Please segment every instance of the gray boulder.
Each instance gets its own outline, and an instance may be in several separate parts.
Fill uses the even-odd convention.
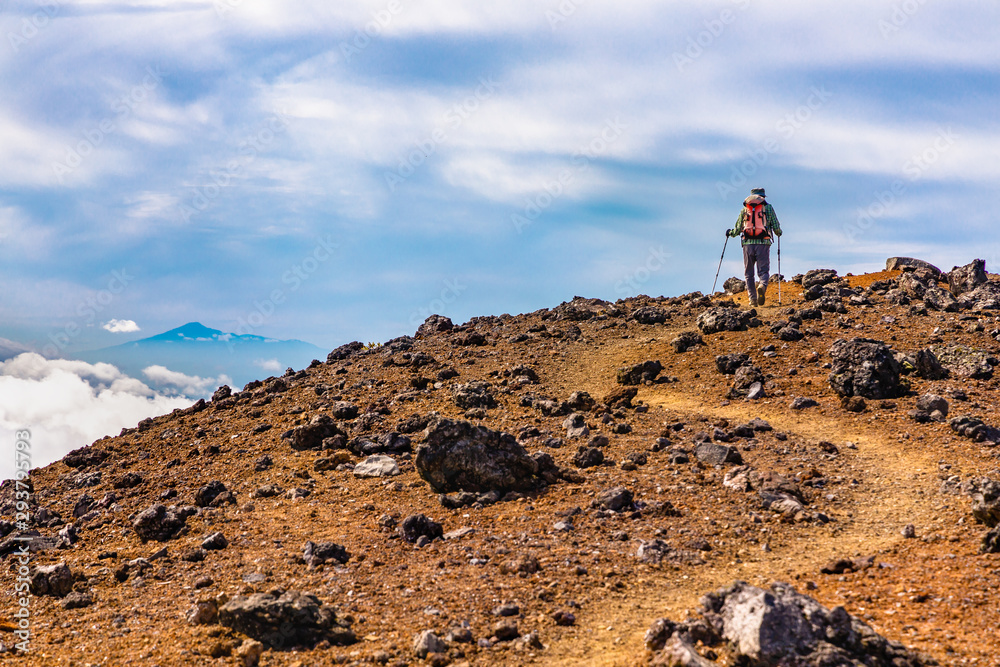
[[[1000,483],[987,479],[976,485],[972,493],[972,512],[975,519],[990,528],[1000,525]]]
[[[701,313],[695,322],[702,334],[707,335],[725,331],[746,331],[755,316],[754,311],[744,311],[736,308],[720,307],[713,307]]]
[[[586,437],[591,432],[586,423],[584,415],[580,413],[573,413],[564,420],[562,424],[567,431],[567,438],[573,438]]]
[[[893,257],[886,260],[886,271],[901,270],[908,268],[929,270],[935,275],[937,280],[941,278],[942,272],[939,268],[923,260],[907,257]]]
[[[977,312],[988,310],[996,310],[1000,309],[1000,283],[993,281],[989,281],[968,292],[963,293],[958,299],[962,307]]]
[[[32,594],[40,596],[49,596],[63,598],[72,591],[74,580],[72,572],[64,562],[49,566],[39,566],[31,571],[29,586]]]
[[[185,529],[186,519],[197,510],[193,508],[168,508],[162,504],[157,503],[136,515],[132,525],[136,533],[143,542],[152,540],[157,541],[167,541],[176,537]]]
[[[815,269],[807,272],[802,278],[801,284],[804,289],[808,289],[812,287],[826,285],[836,280],[838,275],[836,270],[830,269]]]
[[[360,478],[381,478],[401,475],[401,471],[395,459],[388,456],[375,454],[368,457],[356,465],[353,471],[354,476]]]
[[[839,339],[831,346],[832,370],[829,376],[829,382],[834,391],[841,396],[859,396],[871,399],[883,399],[897,397],[902,391],[899,383],[900,368],[891,349],[881,341],[863,338],[856,338],[850,341]]]
[[[871,627],[851,615],[842,607],[826,608],[810,597],[797,593],[791,585],[779,581],[766,590],[738,581],[728,587],[707,595],[702,600],[701,614],[717,636],[725,640],[739,662],[774,667],[824,667],[834,665],[876,667],[914,667],[936,663],[908,650],[901,644],[878,635]]]
[[[956,344],[930,346],[930,350],[940,362],[942,366],[952,373],[962,377],[977,379],[991,379],[995,370],[991,355],[983,351]]]
[[[727,395],[729,399],[738,398],[746,398],[754,384],[758,383],[762,385],[767,381],[763,373],[759,367],[751,365],[743,365],[736,370],[733,383]]]
[[[733,294],[740,294],[746,290],[746,282],[736,277],[730,277],[723,283],[723,287],[726,293]]]
[[[971,263],[961,267],[954,267],[948,275],[949,288],[955,297],[975,289],[980,285],[984,284],[989,280],[985,270],[985,260],[979,259],[975,259]]]
[[[940,380],[948,377],[949,371],[943,367],[934,352],[930,349],[924,349],[917,352],[914,359],[914,367],[917,376],[928,380]]]
[[[340,346],[329,353],[327,359],[328,363],[344,360],[361,354],[365,350],[365,345],[359,341],[355,341]]]
[[[271,649],[289,650],[299,646],[312,647],[323,641],[336,645],[349,645],[357,641],[349,623],[338,618],[335,610],[322,604],[314,595],[289,590],[277,597],[274,593],[235,597],[218,609],[218,623],[259,641]]]
[[[929,394],[925,394],[918,398],[916,405],[917,409],[930,413],[937,411],[941,412],[942,416],[947,416],[949,409],[949,404],[947,400],[939,395]]]
[[[742,465],[743,461],[739,451],[734,447],[707,442],[701,442],[694,449],[694,454],[696,458],[704,464],[714,466],[727,464]]]
[[[331,542],[324,542],[316,543],[308,541],[304,546],[303,555],[303,559],[310,569],[314,568],[327,562],[332,561],[342,564],[347,563],[351,556],[345,547]]]
[[[715,358],[715,364],[718,371],[725,375],[733,375],[742,366],[749,364],[750,360],[749,354],[737,353],[735,354],[720,355]]]
[[[346,437],[346,434],[329,415],[315,415],[308,424],[297,426],[283,433],[282,440],[286,442],[294,449],[299,451],[321,449],[325,439],[340,436]]]
[[[449,331],[453,328],[453,324],[450,318],[435,314],[433,314],[426,319],[418,328],[415,335],[418,337],[428,337],[438,333]]]
[[[651,306],[645,306],[636,309],[631,313],[631,318],[641,324],[651,325],[656,324],[662,324],[666,322],[667,314],[663,309]]]
[[[930,287],[925,292],[923,296],[923,300],[926,306],[930,309],[945,312],[957,312],[961,307],[960,302],[954,297],[952,293],[937,287]]]
[[[421,659],[425,659],[430,654],[435,654],[447,652],[447,644],[441,639],[431,630],[424,630],[414,637],[413,648],[414,654]]]
[[[671,343],[676,353],[683,353],[692,348],[705,345],[701,335],[693,331],[685,331],[671,341]]]
[[[478,381],[474,381],[464,384],[458,384],[453,387],[453,400],[457,406],[464,409],[477,408],[491,408],[496,407],[497,403],[491,391],[491,387],[489,383]]]
[[[495,431],[463,421],[440,418],[427,427],[423,444],[418,448],[415,461],[418,473],[438,494],[457,491],[486,492],[528,491],[539,486],[538,464],[516,440],[512,435]]]

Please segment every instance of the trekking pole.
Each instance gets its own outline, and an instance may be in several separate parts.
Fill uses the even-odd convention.
[[[721,270],[721,266],[724,256],[729,237],[727,232],[727,234],[719,265],[713,284],[712,293],[713,294],[715,293],[715,289],[717,282],[718,276]]]
[[[780,247],[780,235],[777,238],[777,251],[778,273],[778,304],[781,305],[781,286],[782,278],[780,260],[781,256]]]

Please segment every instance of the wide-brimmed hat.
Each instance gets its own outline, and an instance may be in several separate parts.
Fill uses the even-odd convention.
[[[755,188],[751,189],[751,194],[759,195],[762,196],[766,196],[765,193],[765,189],[762,187],[757,187],[759,188]]]

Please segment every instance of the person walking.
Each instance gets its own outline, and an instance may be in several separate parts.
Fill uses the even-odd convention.
[[[774,236],[782,236],[782,231],[772,205],[765,200],[765,188],[753,188],[750,195],[744,200],[744,204],[733,229],[726,229],[726,235],[730,238],[742,237],[742,243],[746,286],[751,306],[765,305],[766,291],[770,276],[770,248]],[[755,283],[755,268],[760,283]]]

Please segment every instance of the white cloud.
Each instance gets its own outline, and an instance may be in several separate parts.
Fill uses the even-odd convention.
[[[31,432],[31,462],[33,467],[46,465],[60,458],[73,449],[86,445],[103,436],[117,434],[121,428],[135,426],[140,420],[190,405],[192,400],[182,397],[168,397],[157,393],[140,381],[124,375],[113,366],[65,360],[48,360],[35,353],[25,353],[0,364],[0,442],[12,443],[15,431],[27,429]],[[0,460],[0,479],[12,477],[14,470],[14,457],[3,456]],[[10,451],[5,444],[2,451]]]
[[[112,333],[131,333],[141,331],[140,327],[133,320],[123,320],[113,319],[102,325],[102,328]]]
[[[222,375],[217,378],[204,378],[197,376],[190,376],[159,365],[154,365],[143,369],[143,373],[157,388],[166,393],[173,394],[178,393],[189,396],[195,396],[208,394],[218,387],[224,384],[231,384],[232,380],[228,376]]]
[[[254,364],[266,372],[277,372],[283,370],[279,361],[277,358],[267,360],[261,359],[255,360]]]

